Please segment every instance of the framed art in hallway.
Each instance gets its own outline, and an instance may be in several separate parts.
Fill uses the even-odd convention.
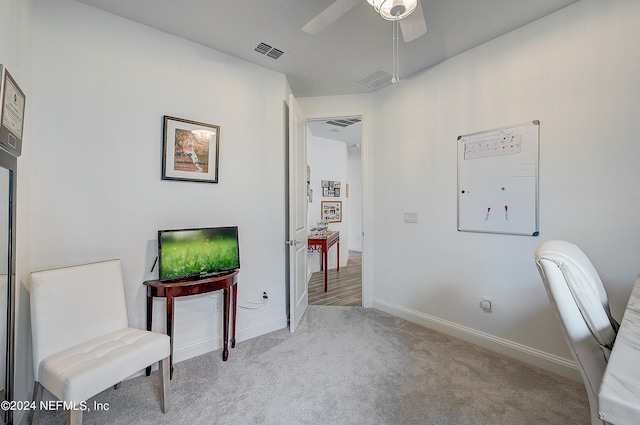
[[[322,220],[329,222],[342,222],[342,201],[321,201],[321,206]]]
[[[340,181],[336,181],[322,180],[321,183],[323,191],[323,197],[340,197],[340,191],[341,185]]]
[[[213,183],[218,183],[218,171],[220,126],[168,116],[164,116],[163,132],[162,180],[177,180]]]

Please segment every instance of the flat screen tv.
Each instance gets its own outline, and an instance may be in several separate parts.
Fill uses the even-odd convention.
[[[237,225],[228,227],[221,227],[186,229],[162,230],[158,231],[159,277],[161,281],[213,276],[240,269],[238,230]]]

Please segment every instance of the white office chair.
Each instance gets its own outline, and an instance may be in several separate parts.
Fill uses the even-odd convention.
[[[599,275],[587,256],[580,248],[569,242],[555,240],[543,243],[535,250],[535,260],[547,293],[561,320],[564,333],[573,356],[578,366],[586,388],[590,405],[592,425],[601,425],[605,423],[598,416],[597,395],[612,347],[614,343],[619,325],[612,317],[609,308],[607,295]]]
[[[35,380],[33,400],[38,407],[43,394],[43,387],[65,404],[67,411],[67,424],[81,424],[83,402],[152,364],[159,361],[160,379],[160,399],[162,412],[168,411],[170,338],[166,335],[129,327],[121,269],[119,259],[32,273],[30,296],[34,374]],[[30,423],[35,424],[38,418],[38,409],[31,410]]]

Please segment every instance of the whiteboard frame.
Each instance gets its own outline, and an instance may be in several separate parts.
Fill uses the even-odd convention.
[[[529,122],[458,136],[457,143],[457,230],[461,232],[472,232],[532,236],[539,236],[539,150],[540,120],[534,120]],[[464,143],[474,141],[485,137],[489,137],[493,134],[520,128],[531,125],[534,133],[534,140],[530,140],[526,143],[533,143],[532,150],[528,152],[515,154],[489,157],[489,160],[497,162],[501,161],[508,164],[510,160],[514,164],[524,158],[529,161],[534,160],[533,177],[526,179],[528,198],[523,206],[527,210],[529,218],[522,226],[514,229],[511,223],[496,221],[488,222],[490,207],[487,210],[485,219],[477,218],[475,223],[461,217],[469,217],[468,211],[463,211],[464,206],[461,197],[465,192],[466,183],[461,181],[462,169],[470,164],[465,164],[464,154],[460,151]],[[503,172],[499,177],[505,179],[520,177],[513,174],[520,171],[516,165]],[[507,221],[507,207],[505,206],[504,215]],[[477,221],[484,221],[487,223],[479,225]],[[503,213],[499,210],[496,214]]]

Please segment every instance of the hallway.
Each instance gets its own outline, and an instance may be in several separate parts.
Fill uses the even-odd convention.
[[[353,251],[349,251],[349,260],[347,266],[342,267],[338,273],[335,268],[328,271],[328,289],[326,293],[323,290],[324,277],[322,271],[313,273],[308,285],[309,293],[309,304],[314,305],[337,306],[362,306],[362,256],[361,252]]]

